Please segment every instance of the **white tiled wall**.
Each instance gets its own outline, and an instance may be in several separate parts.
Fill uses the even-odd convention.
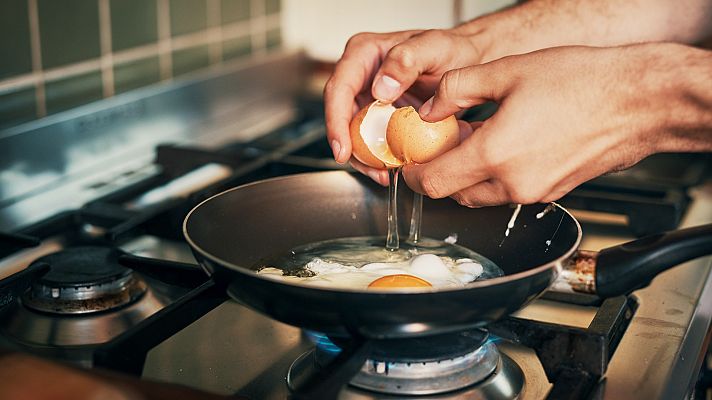
[[[513,3],[513,0],[465,0],[458,2],[451,0],[370,0],[348,1],[320,0],[284,0],[282,16],[283,20],[283,38],[285,45],[295,48],[304,48],[310,56],[319,60],[332,61],[338,59],[348,38],[354,34],[362,31],[383,32],[420,28],[446,28],[455,25],[455,5],[462,2],[461,14],[466,20]]]

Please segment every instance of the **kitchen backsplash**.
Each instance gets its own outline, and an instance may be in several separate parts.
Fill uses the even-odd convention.
[[[281,46],[281,0],[1,0],[0,5],[0,130],[103,98],[176,77],[223,62],[258,56]]]

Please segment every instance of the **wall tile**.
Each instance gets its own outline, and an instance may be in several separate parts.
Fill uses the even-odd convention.
[[[272,49],[276,48],[280,46],[282,42],[281,35],[281,28],[273,28],[275,29],[268,30],[266,34],[266,45],[268,49]]]
[[[209,65],[209,50],[208,46],[200,46],[173,52],[173,75],[177,76],[205,67]]]
[[[155,42],[158,38],[157,25],[157,11],[156,0],[111,0],[110,5],[112,36],[112,51],[118,51],[130,48]]]
[[[221,20],[223,24],[226,24],[235,22],[248,20],[250,18],[251,10],[250,6],[251,0],[221,0]]]
[[[102,81],[100,71],[96,71],[85,74],[47,83],[45,92],[46,96],[48,114],[50,114],[65,110],[87,103],[97,100],[102,98]]]
[[[72,66],[77,63],[97,59],[101,56],[99,10],[100,0],[36,0],[38,11],[42,65],[43,70]],[[219,6],[219,15],[212,23],[226,25],[243,22],[247,27],[251,18],[281,13],[282,4],[281,0],[168,0],[171,35],[176,36],[201,32],[208,28],[207,19],[209,1]],[[0,0],[0,85],[20,75],[32,73],[32,56],[29,26],[28,0]],[[108,0],[111,19],[111,51],[120,52],[158,43],[158,0]],[[276,49],[282,45],[282,27],[271,26],[267,31],[246,32],[238,37],[224,37],[219,41],[172,52],[172,76],[179,76],[211,65],[210,49],[221,45],[222,61],[250,57],[253,53],[251,34],[265,36],[267,49]],[[77,76],[71,76],[74,70],[67,67],[68,76],[44,83],[47,112],[51,114],[97,100],[103,97],[101,72],[97,70]],[[142,59],[113,65],[115,93],[121,93],[159,82],[162,76],[158,54],[148,51],[144,53],[124,53],[113,61],[136,55]],[[35,87],[25,87],[0,94],[0,129],[34,119],[37,112]],[[254,15],[257,9],[261,15]]]
[[[0,79],[25,73],[30,72],[32,68],[31,59],[31,53],[29,33],[29,23],[27,5],[27,0],[2,0],[0,3],[0,57],[3,59],[0,62]]]
[[[36,116],[35,88],[30,88],[4,94],[0,94],[0,130],[12,126],[25,122],[33,120]]]
[[[98,4],[97,0],[38,0],[38,7],[40,27],[40,37],[42,52],[42,62],[44,68],[51,68],[98,57],[100,53],[99,35]]]
[[[158,56],[149,58],[115,66],[114,71],[114,75],[115,93],[121,93],[133,89],[152,84],[160,80],[160,66]]]
[[[276,13],[280,11],[281,7],[281,1],[279,0],[264,0],[265,2],[265,10],[268,15]]]
[[[222,51],[223,55],[223,60],[227,60],[239,57],[246,56],[250,54],[252,50],[251,41],[251,37],[248,35],[236,38],[227,40],[223,42],[223,47]]]
[[[195,32],[206,28],[207,24],[207,5],[206,0],[170,0],[170,7],[171,33],[174,36]]]

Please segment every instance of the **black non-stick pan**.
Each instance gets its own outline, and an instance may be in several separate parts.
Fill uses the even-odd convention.
[[[476,282],[459,289],[431,289],[388,293],[380,291],[327,289],[275,280],[254,272],[260,260],[303,244],[342,237],[386,235],[386,190],[361,176],[339,171],[295,175],[248,184],[214,196],[195,207],[184,221],[184,233],[199,262],[216,281],[223,284],[234,299],[279,321],[331,335],[380,339],[431,335],[479,327],[520,309],[554,284],[571,290],[596,293],[603,297],[619,295],[647,285],[656,274],[680,263],[712,252],[712,224],[649,237],[594,253],[577,251],[582,235],[580,224],[566,210],[558,206],[538,219],[546,204],[524,206],[508,237],[504,233],[513,210],[509,206],[469,209],[448,199],[424,202],[423,236],[441,240],[456,233],[459,244],[480,253],[496,263],[506,273],[503,277]],[[410,208],[400,207],[400,221],[407,221]]]

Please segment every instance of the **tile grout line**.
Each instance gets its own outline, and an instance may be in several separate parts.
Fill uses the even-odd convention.
[[[161,80],[168,81],[172,79],[172,43],[170,25],[170,10],[168,0],[157,0],[158,30],[158,48]]]
[[[136,61],[158,55],[159,49],[158,42],[140,46],[112,53],[112,57],[115,65]]]
[[[67,78],[91,72],[101,69],[101,58],[96,58],[72,64],[43,71],[43,78],[44,82]]]
[[[220,0],[207,0],[207,29],[211,64],[214,65],[222,63],[222,35],[221,12],[221,7]]]
[[[42,67],[40,32],[38,10],[37,0],[28,0],[27,4],[28,8],[30,35],[32,71],[31,78],[35,88],[36,114],[38,118],[44,117],[47,113],[46,104],[46,96],[44,84],[44,79]]]
[[[113,68],[112,43],[110,5],[108,0],[98,0],[99,20],[100,45],[101,53],[100,61],[103,92],[103,97],[110,97],[114,95],[115,91]]]

